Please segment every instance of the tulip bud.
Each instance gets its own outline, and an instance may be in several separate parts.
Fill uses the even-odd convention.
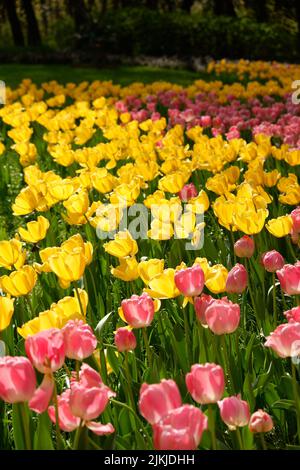
[[[200,295],[203,289],[205,280],[204,275],[202,268],[198,265],[195,265],[192,267],[180,270],[175,272],[174,278],[176,286],[184,296],[193,297]]]
[[[245,235],[235,242],[234,247],[234,252],[237,257],[246,258],[251,258],[254,253],[255,248],[255,244],[253,239],[247,235]]]
[[[281,288],[283,291],[289,295],[296,295],[300,294],[300,262],[296,262],[295,265],[285,264],[282,269],[276,271],[277,276],[280,282]]]
[[[188,184],[187,184],[179,191],[178,195],[181,200],[181,201],[185,202],[189,201],[192,198],[197,196],[198,194],[198,192],[194,184],[192,183]]]
[[[131,351],[135,349],[137,345],[136,338],[133,332],[126,327],[121,327],[123,328],[118,328],[118,329],[115,334],[114,341],[118,351],[121,352],[127,351]]]
[[[36,369],[40,372],[45,374],[54,372],[63,366],[65,358],[65,350],[64,339],[62,331],[53,327],[52,329],[42,331],[34,335],[27,338],[25,342],[25,350],[28,357]]]
[[[237,328],[239,324],[240,318],[240,308],[238,304],[233,303],[225,298],[221,299],[218,299],[211,303],[207,309],[205,315],[208,326],[215,334],[219,335],[226,334],[234,332]]]
[[[163,379],[159,384],[151,384],[151,385],[144,383],[141,387],[140,391],[139,406],[140,412],[145,419],[152,425],[158,422],[158,421],[172,410],[181,406],[182,402],[179,390],[176,384],[173,380],[167,380]]]
[[[227,397],[220,401],[218,403],[222,420],[227,425],[230,430],[234,430],[238,427],[242,427],[247,425],[249,421],[250,417],[250,413],[249,406],[247,402],[241,399],[240,395],[235,396]]]
[[[252,433],[263,433],[270,432],[273,428],[273,421],[270,415],[267,413],[260,409],[259,409],[251,415],[249,424],[249,428]]]
[[[222,398],[224,392],[225,384],[223,369],[218,365],[212,363],[208,363],[203,365],[199,364],[194,364],[191,369],[191,372],[186,375],[186,384],[189,392],[197,403],[202,404],[216,403],[218,401]]]
[[[87,357],[91,356],[97,345],[97,340],[90,326],[85,323],[81,320],[69,320],[62,330],[64,338],[65,348],[65,356],[71,359],[75,359],[81,361]]]
[[[104,386],[100,387],[87,387],[81,383],[76,382],[71,385],[70,404],[70,408],[73,415],[79,417],[85,421],[89,421],[96,418],[103,412],[107,405],[109,401],[111,395],[108,387]]]
[[[206,326],[207,324],[206,320],[205,313],[209,305],[217,299],[212,298],[211,296],[206,294],[203,294],[199,297],[195,297],[194,300],[194,306],[197,318],[203,326]]]
[[[283,268],[284,264],[284,259],[280,253],[275,250],[273,250],[263,254],[261,257],[261,262],[266,271],[273,273],[274,272]]]
[[[241,264],[238,263],[229,271],[228,276],[226,282],[226,291],[229,293],[236,293],[238,294],[243,292],[247,286],[248,282],[248,274],[246,268]]]
[[[134,328],[141,328],[146,327],[150,325],[154,317],[154,309],[155,311],[154,302],[148,294],[144,293],[140,296],[132,295],[130,299],[123,300],[121,304],[125,320],[129,323],[128,324]]]
[[[300,306],[297,306],[285,312],[284,313],[284,314],[287,319],[289,323],[294,323],[292,322],[300,323]]]
[[[29,360],[24,357],[17,357],[5,356],[0,359],[0,398],[6,402],[11,403],[26,402],[30,400],[34,393],[36,385],[36,378],[34,370]]]

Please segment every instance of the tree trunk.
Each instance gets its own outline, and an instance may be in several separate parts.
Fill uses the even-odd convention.
[[[214,14],[220,16],[218,15],[232,16],[232,17],[236,16],[232,0],[214,0],[213,7],[214,5]]]
[[[72,6],[73,17],[74,19],[76,31],[80,31],[81,28],[83,24],[87,22],[88,16],[85,6],[84,0],[72,0],[71,4]]]
[[[24,46],[24,38],[19,19],[17,14],[15,2],[14,0],[4,0],[4,5],[6,9],[7,14],[11,29],[14,41],[15,46]]]
[[[27,24],[27,34],[28,44],[31,45],[40,45],[41,43],[41,37],[38,24],[33,6],[31,0],[22,0],[22,5],[25,12]]]
[[[189,13],[190,13],[192,7],[194,3],[194,0],[182,0],[182,3],[181,8],[185,11]]]

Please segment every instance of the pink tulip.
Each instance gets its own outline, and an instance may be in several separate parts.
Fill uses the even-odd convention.
[[[71,432],[78,428],[80,424],[80,418],[74,415],[71,410],[70,405],[70,398],[71,390],[67,388],[61,395],[57,397],[58,407],[58,411],[59,425],[60,429],[66,432]],[[56,422],[55,407],[51,405],[48,409],[48,413],[51,420],[55,424]]]
[[[140,414],[151,424],[155,424],[172,410],[181,406],[182,402],[179,390],[176,384],[173,380],[167,380],[163,379],[159,384],[142,384],[140,391],[139,404]]]
[[[99,387],[87,387],[83,385],[79,382],[72,383],[69,404],[73,415],[79,417],[85,421],[89,421],[94,419],[98,417],[105,409],[108,403],[111,396],[115,396],[111,392],[109,388],[105,386]]]
[[[234,430],[238,427],[242,427],[247,425],[249,421],[250,417],[250,413],[249,406],[247,402],[241,399],[240,395],[235,396],[227,397],[220,401],[218,403],[222,420],[227,425],[230,430]]]
[[[197,189],[193,183],[189,183],[191,184],[187,184],[179,191],[178,195],[181,200],[181,201],[186,202],[195,197],[199,194],[198,193]]]
[[[93,352],[97,346],[97,340],[92,330],[92,328],[81,320],[69,320],[62,330],[64,338],[65,348],[65,356],[71,359],[75,359],[81,361],[86,358],[92,355]]]
[[[34,335],[27,338],[25,342],[25,347],[26,353],[35,368],[40,372],[45,374],[54,372],[62,367],[65,359],[65,350],[64,339],[62,331],[53,327],[52,329],[42,331]]]
[[[285,358],[288,357],[294,357],[300,354],[300,323],[292,322],[288,322],[290,323],[280,325],[268,336],[264,346],[269,347],[275,351],[279,357]]]
[[[176,272],[174,277],[175,283],[177,287],[183,295],[190,297],[194,297],[200,295],[203,289],[205,280],[203,271],[199,265],[195,265],[192,267],[180,270]]]
[[[261,433],[270,432],[273,428],[273,421],[270,415],[264,411],[260,409],[259,409],[251,415],[249,424],[249,428],[252,433]]]
[[[99,373],[94,369],[87,364],[83,363],[80,370],[79,375],[79,381],[83,386],[92,388],[93,387],[100,387],[104,385],[101,377]]]
[[[118,351],[121,352],[127,351],[131,351],[135,349],[137,345],[136,338],[133,332],[126,327],[121,327],[123,328],[118,328],[118,329],[115,334],[114,341]]]
[[[294,265],[288,264],[284,265],[282,269],[276,271],[277,276],[280,282],[281,287],[283,291],[289,295],[296,295],[300,294],[300,262],[298,262]]]
[[[208,326],[215,334],[220,335],[234,332],[237,328],[239,324],[240,318],[240,308],[238,304],[233,303],[225,298],[220,299],[216,299],[213,303],[210,304],[205,313],[205,315]]]
[[[278,270],[282,269],[284,265],[284,259],[280,253],[275,250],[273,250],[263,254],[261,258],[261,262],[266,271],[271,272],[276,272]]]
[[[197,403],[202,404],[216,403],[218,401],[222,398],[224,392],[225,384],[223,369],[218,365],[211,363],[207,363],[205,364],[194,364],[191,369],[191,372],[186,375],[186,384],[189,392]]]
[[[284,313],[284,314],[287,319],[289,323],[295,323],[293,322],[300,323],[300,306],[297,306],[285,312]]]
[[[113,433],[115,430],[112,424],[111,423],[103,424],[99,422],[90,421],[90,422],[85,423],[87,428],[91,430],[94,434],[101,436],[103,435],[107,435]]]
[[[206,320],[205,313],[209,305],[210,305],[217,299],[215,299],[209,295],[205,294],[203,294],[199,297],[195,297],[194,300],[194,306],[196,314],[196,315],[202,326],[206,326],[207,324]]]
[[[144,293],[140,296],[132,295],[130,299],[123,300],[121,304],[124,316],[129,325],[135,328],[141,328],[149,326],[153,320],[154,316],[154,302],[148,294]]]
[[[191,405],[184,405],[176,409],[172,410],[156,424],[153,426],[154,438],[153,437],[155,450],[196,450],[200,443],[202,437],[203,431],[207,429],[207,418],[201,411],[201,410]]]
[[[34,393],[36,385],[36,378],[34,370],[29,360],[24,357],[17,357],[5,356],[0,358],[0,399],[6,402],[11,403],[25,402],[29,401]]]
[[[294,232],[299,234],[300,232],[300,206],[299,206],[293,210],[290,215],[291,215],[293,223],[293,230]]]
[[[226,291],[229,293],[242,293],[245,289],[247,287],[248,281],[248,274],[246,268],[241,264],[238,263],[229,271],[228,276],[226,282]]]
[[[29,403],[29,408],[34,411],[38,413],[42,413],[46,411],[48,407],[53,394],[54,386],[54,381],[52,375],[45,375],[41,384],[35,391],[34,394]]]
[[[235,242],[234,246],[234,250],[235,254],[237,257],[246,258],[251,258],[254,253],[255,248],[255,244],[253,239],[247,235],[245,235]]]

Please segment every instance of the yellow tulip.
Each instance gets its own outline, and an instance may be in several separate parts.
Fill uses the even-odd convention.
[[[96,168],[91,174],[91,181],[93,186],[98,192],[103,193],[109,193],[116,186],[117,182],[117,178],[116,178],[104,168]]]
[[[18,231],[22,239],[27,242],[33,243],[37,243],[45,238],[48,229],[50,225],[49,220],[42,216],[38,216],[37,221],[32,221],[28,223],[27,224],[27,230],[23,228],[19,228]]]
[[[125,230],[117,233],[114,238],[114,239],[104,244],[104,248],[107,253],[118,258],[124,258],[128,256],[134,256],[138,251],[138,246],[136,241],[132,237],[129,231]]]
[[[89,205],[89,200],[87,191],[83,190],[82,190],[77,193],[76,193],[71,196],[65,201],[63,203],[64,207],[67,209],[68,213],[74,213],[79,215],[83,215],[87,212]]]
[[[49,258],[48,262],[51,270],[53,272],[58,276],[60,283],[63,288],[67,288],[71,282],[79,280],[83,275],[86,265],[88,264],[87,259],[81,247],[77,247],[72,250],[72,252],[68,252],[61,250],[60,254],[53,255]]]
[[[17,269],[22,267],[26,259],[26,252],[22,250],[22,243],[15,238],[8,241],[4,240],[0,242],[0,267],[3,267],[7,269],[12,269],[13,265]]]
[[[151,226],[150,230],[147,231],[147,236],[152,239],[157,240],[168,240],[173,237],[174,231],[173,227],[171,223],[166,223],[156,218],[151,221]]]
[[[2,331],[8,327],[10,323],[14,310],[14,299],[7,297],[0,296],[0,331]]]
[[[14,216],[27,215],[33,211],[39,206],[40,202],[40,196],[37,190],[33,187],[27,187],[22,189],[18,196],[17,196],[13,205],[12,206]]]
[[[85,321],[85,317],[81,313],[81,309],[75,292],[73,297],[68,296],[51,305],[50,309],[42,312],[35,318],[26,323],[20,328],[18,328],[18,332],[25,340],[28,336],[33,335],[41,331],[52,328],[57,328],[61,329],[69,320],[79,319]],[[88,301],[87,293],[83,290],[79,289],[79,294],[84,314],[85,316]]]
[[[112,267],[111,270],[111,274],[115,277],[124,281],[131,281],[135,280],[139,278],[138,265],[138,263],[135,257],[130,257],[126,258],[120,258],[119,262],[120,264],[116,267]]]
[[[212,293],[216,294],[221,293],[226,291],[226,282],[228,274],[227,270],[224,266],[220,264],[216,264],[215,266],[209,267],[207,272],[205,275],[205,285]]]
[[[281,238],[289,234],[290,234],[293,224],[292,217],[289,215],[284,215],[286,216],[281,216],[275,219],[272,219],[268,221],[266,225],[266,229],[273,235],[278,238]]]
[[[180,172],[178,171],[171,174],[169,174],[160,179],[158,185],[159,190],[165,191],[174,194],[179,192],[188,180],[190,176],[190,172]]]
[[[150,281],[147,288],[143,290],[148,293],[151,297],[155,298],[162,299],[174,298],[180,295],[180,291],[177,288],[174,280],[175,270],[176,269],[168,268],[161,273],[157,275],[152,279]]]
[[[26,265],[16,271],[12,272],[9,276],[5,275],[0,278],[0,288],[6,293],[15,297],[26,295],[33,289],[37,281],[37,274],[33,267],[28,265]]]
[[[148,285],[151,280],[158,274],[162,273],[164,269],[164,260],[162,259],[148,259],[150,260],[145,260],[140,262],[138,266],[138,270],[140,278],[141,278],[146,285]]]

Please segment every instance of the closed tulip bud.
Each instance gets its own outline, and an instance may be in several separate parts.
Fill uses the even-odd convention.
[[[34,393],[36,385],[36,378],[34,370],[29,360],[24,357],[15,357],[5,356],[0,359],[0,398],[6,402],[11,403],[26,402],[30,400]]]
[[[131,351],[135,349],[137,345],[136,338],[133,332],[126,327],[121,327],[123,328],[118,328],[118,329],[115,334],[114,341],[118,351],[121,352],[127,351]]]
[[[277,276],[280,282],[281,288],[283,291],[289,295],[296,295],[300,294],[300,262],[298,262],[294,265],[288,264],[284,265],[282,269],[276,271]]]
[[[134,328],[141,328],[146,327],[150,325],[154,317],[155,306],[153,301],[149,295],[144,293],[140,296],[132,295],[130,299],[122,300],[121,304],[125,320],[129,323],[128,324]]]
[[[300,323],[294,322],[288,322],[290,323],[279,325],[267,338],[267,340],[264,345],[267,347],[269,347],[275,351],[279,357],[285,358],[290,357],[297,357],[300,353]]]
[[[216,300],[206,309],[205,315],[208,327],[216,334],[219,335],[226,334],[234,332],[237,328],[239,324],[240,318],[240,308],[238,304],[233,303],[225,298]]]
[[[260,409],[259,409],[251,415],[249,424],[249,428],[252,433],[263,433],[270,432],[273,428],[273,421],[270,415],[264,411]]]
[[[97,346],[97,340],[90,326],[85,323],[81,320],[69,320],[62,330],[64,338],[65,348],[65,356],[71,359],[75,359],[81,361],[86,358],[92,355]]]
[[[238,294],[243,292],[247,286],[248,282],[248,274],[246,268],[241,264],[238,263],[229,271],[228,276],[226,282],[226,291],[229,293],[236,293]]]
[[[156,423],[171,411],[181,406],[182,404],[180,393],[176,383],[172,380],[167,380],[163,379],[159,384],[148,384],[144,383],[141,387],[139,401],[139,409],[142,416],[152,425]]]
[[[206,320],[205,313],[210,304],[215,301],[215,299],[209,295],[205,294],[203,294],[199,297],[195,297],[194,300],[194,306],[197,318],[203,326],[206,326],[207,324]]]
[[[181,201],[186,202],[195,197],[199,194],[198,193],[197,189],[193,183],[189,183],[191,184],[187,184],[179,191],[178,195],[181,200]]]
[[[198,265],[195,265],[192,267],[180,270],[176,272],[174,278],[176,286],[182,294],[186,296],[191,297],[199,296],[203,289],[205,280],[204,275],[202,268]]]
[[[54,328],[42,331],[34,335],[27,338],[25,342],[25,348],[27,356],[38,371],[45,374],[54,372],[63,366],[65,358],[65,347],[63,334],[61,330]]]
[[[255,248],[255,244],[253,239],[247,235],[245,235],[235,242],[234,247],[234,252],[237,257],[246,258],[251,258],[254,253]]]
[[[203,431],[207,429],[208,425],[207,418],[201,410],[191,405],[185,405],[173,410],[158,423],[153,426],[154,437],[153,438],[155,450],[196,450],[200,443],[202,437]]]
[[[261,262],[266,271],[273,273],[274,272],[283,268],[284,264],[284,259],[280,253],[275,250],[273,250],[263,254],[261,258]]]
[[[213,363],[208,363],[206,364],[194,364],[191,369],[191,372],[186,375],[186,384],[189,392],[195,401],[200,404],[204,404],[215,403],[221,399],[223,395],[225,386],[224,374],[222,367]]]
[[[230,430],[234,430],[238,427],[242,427],[247,425],[249,421],[250,417],[250,413],[249,406],[247,402],[241,399],[240,395],[236,396],[227,397],[220,401],[218,403],[222,420],[227,425]]]
[[[300,306],[297,306],[285,312],[284,313],[284,314],[287,319],[289,323],[300,323]]]

